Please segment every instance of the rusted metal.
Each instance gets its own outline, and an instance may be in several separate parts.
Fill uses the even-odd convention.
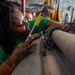
[[[25,0],[21,0],[21,4],[22,8],[21,9],[23,14],[25,15]]]

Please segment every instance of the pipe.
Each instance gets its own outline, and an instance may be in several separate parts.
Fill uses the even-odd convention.
[[[75,67],[75,35],[73,34],[69,34],[69,33],[58,30],[54,30],[56,31],[53,31],[51,37],[52,39],[60,49],[65,55],[74,65]]]
[[[73,20],[74,12],[74,8],[72,6],[71,17],[71,21],[70,21],[72,24]]]
[[[21,7],[22,5],[21,9],[23,14],[25,15],[25,0],[21,0]]]

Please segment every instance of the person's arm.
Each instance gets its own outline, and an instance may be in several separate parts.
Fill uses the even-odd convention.
[[[26,57],[28,53],[28,49],[30,48],[30,44],[34,38],[30,38],[29,40],[24,43],[21,44],[15,47],[10,57],[1,65],[0,66],[0,75],[10,75],[18,64],[18,63]]]
[[[60,26],[66,31],[70,30],[69,29],[69,26],[66,24],[61,23],[57,21],[51,20],[50,19],[47,23],[47,27],[48,27],[52,25]]]

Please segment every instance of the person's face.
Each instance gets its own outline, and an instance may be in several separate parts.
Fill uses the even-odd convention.
[[[25,13],[25,18],[28,20],[32,20],[32,13],[26,12]]]
[[[18,35],[23,35],[28,34],[30,30],[28,24],[28,23],[25,19],[24,15],[17,9],[16,8],[12,16],[12,28],[14,32]]]

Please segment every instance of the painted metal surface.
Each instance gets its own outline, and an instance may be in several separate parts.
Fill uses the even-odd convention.
[[[24,15],[25,15],[25,0],[21,0],[21,10]]]
[[[43,42],[42,43],[41,39],[40,39],[39,39],[35,41],[36,44],[33,49],[34,51],[34,52],[25,58],[16,68],[13,72],[12,75],[75,75],[75,68],[71,63],[65,56],[61,51],[61,50],[57,48],[57,49],[54,48],[49,50],[49,54],[45,56],[42,55],[43,47]],[[42,39],[43,40],[43,37]]]

